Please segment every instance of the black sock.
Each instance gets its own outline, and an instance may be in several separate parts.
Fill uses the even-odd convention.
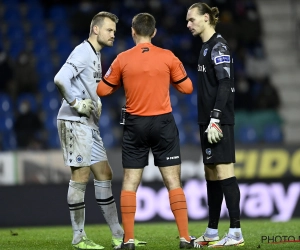
[[[229,214],[230,220],[230,228],[240,228],[240,206],[239,208],[240,202],[240,190],[237,181],[236,177],[231,177],[227,179],[225,179],[220,181],[222,186],[223,191],[225,198],[226,203]]]
[[[218,229],[218,225],[220,216],[221,207],[223,199],[223,194],[222,187],[220,181],[213,181],[207,180],[207,194],[208,200],[209,214],[209,218],[208,227],[214,229]]]

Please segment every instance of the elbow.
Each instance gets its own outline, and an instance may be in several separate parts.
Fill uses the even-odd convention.
[[[192,81],[188,78],[185,86],[186,86],[185,90],[185,94],[191,94],[193,91],[193,86]]]
[[[186,91],[186,94],[191,94],[193,91],[193,85],[189,86],[191,87]]]
[[[59,74],[56,74],[55,78],[54,76],[54,84],[57,86],[62,86],[62,82],[63,82],[61,78],[60,79]]]

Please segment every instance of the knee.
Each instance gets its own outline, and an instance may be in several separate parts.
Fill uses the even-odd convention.
[[[180,178],[179,176],[176,178],[166,178],[164,179],[164,183],[166,187],[169,191],[175,189],[182,187]]]

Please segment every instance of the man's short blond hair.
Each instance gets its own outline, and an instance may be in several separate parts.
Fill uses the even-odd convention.
[[[118,23],[119,19],[118,18],[115,14],[108,12],[102,11],[98,13],[93,17],[93,18],[91,22],[90,29],[90,35],[92,34],[92,30],[95,25],[101,27],[102,24],[104,19],[107,18],[111,19],[113,22]]]

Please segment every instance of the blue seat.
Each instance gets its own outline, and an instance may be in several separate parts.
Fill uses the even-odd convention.
[[[48,113],[56,114],[55,116],[55,118],[57,114],[61,104],[61,100],[57,94],[53,93],[54,94],[44,94],[42,98],[42,105],[43,111],[47,112]],[[54,83],[53,84],[54,86]]]
[[[10,95],[9,95],[5,93],[0,93],[0,115],[8,113],[12,113],[14,110],[13,103],[11,98]]]
[[[54,129],[54,130],[57,129],[57,113],[56,111],[48,110],[48,112],[46,112],[44,120],[44,124],[45,128],[49,130]]]
[[[1,0],[1,3],[7,5],[16,5],[20,3],[20,0]]]
[[[109,113],[109,112],[104,109],[103,108],[102,113],[99,121],[99,125],[100,133],[102,132],[100,131],[107,129],[107,128],[111,128],[112,125],[111,120]]]
[[[42,22],[36,22],[31,25],[31,27],[30,32],[29,32],[33,40],[37,41],[37,40],[41,42],[39,43],[44,43],[46,38],[47,38],[47,31],[45,27]]]
[[[40,41],[36,41],[35,45],[34,46],[33,51],[36,57],[41,58],[46,58],[46,57],[50,58],[50,49],[48,43],[44,41],[45,42]]]
[[[179,126],[183,124],[183,117],[181,113],[178,109],[174,108],[173,109],[172,114],[173,114],[175,122],[176,122],[177,126]]]
[[[67,59],[67,58],[74,48],[73,47],[71,43],[67,41],[61,41],[59,42],[58,42],[56,50],[57,54],[66,59]]]
[[[28,6],[28,10],[26,14],[26,19],[32,23],[39,23],[43,22],[44,18],[44,14],[43,9],[39,4],[40,3],[31,3],[26,6]]]
[[[66,43],[70,40],[68,38],[70,35],[70,30],[68,26],[64,25],[63,25],[60,23],[56,23],[53,29],[53,31],[52,35],[54,35],[54,36],[58,41],[62,41],[62,42]]]
[[[257,132],[254,126],[248,125],[244,125],[239,128],[237,138],[238,136],[237,140],[242,143],[247,144],[251,144],[256,143],[259,141],[259,137]]]
[[[180,125],[182,124],[178,125],[177,123],[178,132],[179,132],[180,145],[185,145],[188,141],[188,136],[185,131],[184,126]]]
[[[283,133],[280,125],[278,124],[266,124],[263,130],[263,136],[264,142],[269,143],[281,143],[283,140]]]
[[[58,91],[53,81],[53,78],[50,79],[49,77],[44,77],[39,81],[38,86],[39,90],[43,95],[44,96],[52,96],[57,94],[58,92]]]
[[[58,133],[57,129],[51,129],[49,130],[48,131],[48,138],[47,143],[48,148],[50,148],[57,149],[61,147],[61,146]]]
[[[20,20],[21,18],[21,16],[20,11],[17,4],[10,3],[6,5],[6,8],[3,16],[3,20],[6,22],[12,22],[10,21]]]
[[[49,75],[53,75],[54,77],[54,69],[53,64],[50,59],[51,58],[45,57],[47,58],[42,57],[40,58],[38,58],[36,65],[37,73],[41,76]]]
[[[22,26],[17,23],[14,22],[8,25],[8,29],[6,33],[6,35],[9,40],[16,41],[22,41],[24,38],[24,31]]]
[[[37,100],[35,95],[31,93],[23,93],[18,96],[16,101],[17,105],[17,109],[20,110],[20,106],[23,101],[26,100],[30,103],[31,109],[33,112],[37,112],[38,110],[38,105]]]
[[[21,52],[25,50],[25,44],[21,41],[13,41],[10,46],[9,53],[10,56],[15,59],[19,56]]]
[[[104,147],[107,148],[113,148],[116,144],[116,140],[112,132],[112,128],[106,129],[104,129],[100,130],[100,134],[103,141]]]
[[[65,7],[62,5],[55,5],[51,7],[49,11],[49,16],[52,21],[57,22],[63,22],[65,21],[67,17],[67,13]]]
[[[7,131],[0,133],[0,138],[1,138],[0,142],[1,144],[0,149],[1,147],[3,151],[11,151],[16,149],[17,147],[16,137],[14,131],[10,130],[12,131]]]
[[[14,117],[12,113],[6,113],[1,115],[0,124],[0,130],[1,132],[5,132],[12,131],[14,126]]]

